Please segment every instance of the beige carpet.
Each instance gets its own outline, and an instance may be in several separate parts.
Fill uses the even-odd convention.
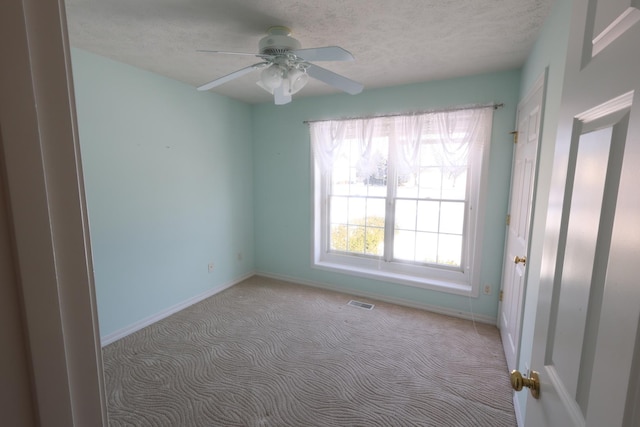
[[[507,369],[496,327],[435,314],[374,301],[376,307],[370,311],[346,305],[351,296],[258,277],[254,277],[219,294],[103,348],[110,423],[115,426],[516,426]]]

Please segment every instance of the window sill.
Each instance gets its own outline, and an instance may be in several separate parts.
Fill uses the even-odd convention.
[[[313,263],[313,267],[322,270],[341,273],[359,277],[372,279],[430,290],[458,295],[469,296],[477,296],[477,292],[473,292],[473,288],[470,284],[434,279],[386,271],[352,266],[343,264],[324,261],[318,261]]]

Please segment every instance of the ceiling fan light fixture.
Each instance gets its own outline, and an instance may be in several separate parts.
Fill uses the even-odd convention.
[[[273,64],[261,71],[260,82],[262,87],[271,92],[278,87],[283,83],[283,71],[281,67],[277,64]]]
[[[288,83],[288,91],[290,95],[292,95],[298,92],[308,83],[309,77],[307,73],[303,70],[297,68],[293,68],[289,70],[287,77]]]
[[[270,89],[263,84],[261,80],[258,80],[256,83],[257,85],[272,95],[274,94],[274,90],[272,89]]]

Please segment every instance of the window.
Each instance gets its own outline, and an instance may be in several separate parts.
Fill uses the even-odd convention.
[[[313,257],[315,266],[394,282],[464,294],[477,294],[481,235],[478,225],[482,219],[481,195],[484,160],[488,154],[493,108],[477,108],[444,112],[363,119],[313,122],[310,127],[314,165],[314,232]]]

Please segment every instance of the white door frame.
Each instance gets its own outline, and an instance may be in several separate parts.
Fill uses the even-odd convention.
[[[0,70],[0,118],[2,137],[0,141],[4,161],[0,168],[4,174],[13,242],[12,255],[16,261],[17,287],[21,295],[25,339],[29,348],[33,398],[36,421],[42,426],[98,426],[107,424],[102,365],[85,199],[80,159],[64,0],[45,1],[29,0],[3,0],[0,9],[0,53],[3,62]]]

